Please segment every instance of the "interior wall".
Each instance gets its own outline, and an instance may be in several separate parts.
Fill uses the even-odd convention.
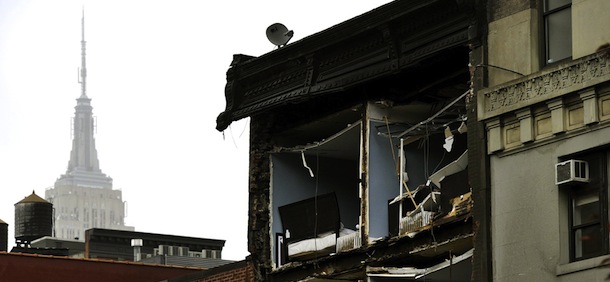
[[[382,238],[389,235],[388,218],[388,201],[393,199],[399,195],[399,180],[396,170],[396,164],[398,160],[398,152],[399,140],[393,139],[390,145],[390,138],[372,132],[369,137],[369,192],[369,237],[374,238]],[[405,146],[406,168],[409,179],[406,185],[412,190],[426,183],[430,175],[457,159],[467,149],[467,134],[454,133],[454,143],[449,153],[443,147],[445,140],[444,133],[437,133],[429,136],[427,140],[422,138]],[[383,125],[382,122],[371,121],[371,128]]]
[[[359,222],[360,208],[360,201],[358,193],[358,185],[359,177],[357,161],[321,157],[317,159],[316,155],[306,155],[306,163],[312,170],[315,177],[310,176],[308,169],[304,167],[301,154],[292,152],[272,154],[272,166],[271,186],[272,204],[272,229],[273,243],[275,243],[275,234],[283,232],[278,207],[289,204],[318,195],[335,192],[339,206],[341,221],[345,227],[354,230]]]
[[[396,139],[390,143],[390,139],[384,136],[378,135],[375,131],[371,131],[369,138],[369,168],[368,166],[369,179],[369,238],[382,238],[388,236],[389,232],[388,221],[388,201],[396,197],[399,193],[399,179],[397,173],[395,160],[398,161],[398,149]],[[381,125],[384,123],[372,121],[371,128]],[[393,150],[395,155],[393,156]]]

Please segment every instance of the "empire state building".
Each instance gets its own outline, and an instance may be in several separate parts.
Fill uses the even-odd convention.
[[[103,173],[100,168],[95,145],[94,132],[94,120],[92,110],[91,101],[86,92],[86,42],[84,36],[84,14],[83,12],[82,25],[81,56],[81,67],[79,81],[81,85],[81,94],[77,101],[73,123],[73,137],[71,153],[67,171],[57,179],[53,187],[45,190],[45,198],[54,205],[54,237],[64,239],[77,239],[84,240],[85,230],[92,228],[102,228],[124,230],[134,230],[134,227],[126,226],[124,222],[125,214],[125,204],[122,199],[122,191],[113,189],[112,178]]]

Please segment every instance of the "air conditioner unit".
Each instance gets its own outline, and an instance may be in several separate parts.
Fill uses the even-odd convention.
[[[178,251],[177,255],[180,256],[188,256],[189,254],[189,247],[178,247]],[[176,255],[175,253],[174,255]]]
[[[577,160],[569,160],[563,162],[557,163],[555,167],[556,183],[558,185],[566,183],[577,182],[589,182],[589,169],[587,161]]]

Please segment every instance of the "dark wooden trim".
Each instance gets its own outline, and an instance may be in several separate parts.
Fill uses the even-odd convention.
[[[357,17],[257,58],[237,54],[230,68],[227,72],[227,85],[225,89],[227,104],[225,111],[217,118],[217,129],[222,131],[233,121],[267,111],[287,103],[299,103],[316,96],[333,94],[355,86],[417,66],[418,62],[447,49],[469,44],[469,29],[474,17],[474,5],[468,1],[395,1]]]

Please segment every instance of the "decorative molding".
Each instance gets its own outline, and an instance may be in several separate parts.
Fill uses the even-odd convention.
[[[566,131],[565,120],[565,111],[563,99],[562,97],[547,101],[548,108],[551,113],[552,131],[553,134],[558,134],[562,133]]]
[[[504,149],[503,141],[502,136],[502,126],[499,118],[493,118],[486,122],[487,137],[488,153],[493,153]]]
[[[465,46],[468,41],[468,29],[475,11],[475,5],[467,1],[452,2],[415,0],[413,1],[396,1],[281,48],[258,57],[235,55],[240,60],[234,60],[227,74],[227,85],[225,89],[226,109],[217,117],[217,130],[224,130],[233,121],[291,103],[299,103],[316,96],[329,95],[383,76],[391,76],[403,69],[410,68],[415,62],[431,55],[456,46]]]
[[[530,108],[526,108],[516,112],[516,115],[519,121],[520,133],[520,139],[521,143],[525,143],[529,142],[534,141],[534,135],[533,124],[532,113]]]
[[[423,45],[411,49],[407,49],[406,45],[409,39],[405,39],[402,44],[402,48],[409,51],[403,51],[403,55],[400,59],[400,66],[404,66],[409,64],[434,52],[454,46],[461,44],[468,40],[468,28],[463,28],[463,29],[455,31],[455,33],[447,35],[443,37]]]
[[[534,130],[535,138],[536,140],[552,136],[553,135],[552,128],[552,117],[550,113],[546,113],[541,115],[536,115],[534,118]]]
[[[572,136],[610,126],[610,93],[604,92],[605,88],[601,86],[588,88],[563,97],[559,97],[546,101],[546,107],[526,107],[501,116],[496,116],[483,121],[486,127],[487,134],[488,154],[504,154],[510,152],[521,151],[537,147],[541,144],[562,140],[568,136]]]
[[[558,66],[554,69],[534,74],[491,88],[480,91],[478,109],[479,120],[483,120],[551,99],[559,97],[583,89],[594,86],[605,81],[610,80],[610,68],[609,57],[604,54],[595,54],[565,65]]]
[[[579,95],[583,102],[584,117],[583,118],[584,124],[587,125],[599,122],[597,96],[594,88],[589,88],[579,92]]]
[[[601,90],[599,94],[599,99],[598,103],[600,104],[600,121],[610,120],[610,93],[605,93]]]

